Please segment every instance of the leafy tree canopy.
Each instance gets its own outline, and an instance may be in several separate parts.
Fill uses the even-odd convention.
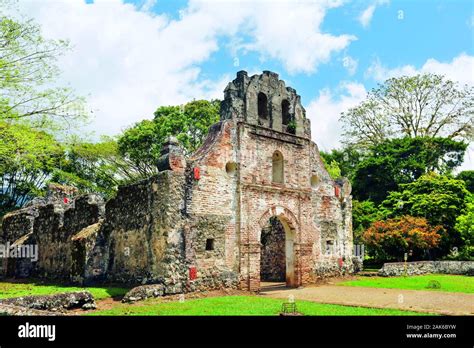
[[[466,200],[466,208],[464,214],[457,217],[456,222],[455,229],[460,233],[461,237],[465,243],[465,244],[470,246],[474,246],[474,194],[470,194]]]
[[[106,198],[111,196],[115,193],[117,186],[128,176],[127,167],[118,153],[116,140],[104,137],[101,142],[93,143],[82,141],[74,136],[66,146],[65,153],[65,159],[61,167],[54,170],[51,177],[52,182],[73,186],[77,188],[81,193],[98,193],[103,194]]]
[[[36,196],[44,194],[45,185],[54,169],[60,167],[64,159],[64,148],[50,134],[35,129],[23,124],[10,124],[0,121],[0,176],[1,180],[0,201],[0,213],[13,209],[24,204]]]
[[[467,170],[459,173],[456,177],[457,179],[462,180],[464,181],[467,189],[472,193],[474,193],[474,170]]]
[[[338,164],[342,176],[346,177],[352,180],[355,171],[358,163],[361,161],[362,153],[356,149],[352,147],[347,147],[341,150],[335,148],[329,152],[320,151],[321,156],[325,161],[326,163],[330,163],[334,161]]]
[[[397,78],[390,78],[369,93],[366,100],[341,115],[344,131],[343,136],[346,143],[364,148],[379,144],[388,139],[403,136],[412,138],[417,137],[444,137],[460,140],[472,140],[474,133],[474,88],[466,86],[462,87],[440,75],[428,74],[420,74],[412,77],[405,76]]]
[[[39,129],[61,129],[70,126],[71,122],[85,119],[87,114],[84,108],[84,100],[78,97],[68,88],[53,86],[60,72],[56,64],[57,58],[68,49],[68,43],[63,40],[48,40],[43,37],[39,26],[30,19],[18,19],[13,17],[14,8],[11,2],[1,0],[0,8],[0,120],[10,122],[28,119],[29,125]]]
[[[323,156],[321,158],[326,170],[328,171],[328,173],[332,179],[337,179],[341,177],[341,170],[338,163],[334,160],[329,161],[331,162],[327,162]]]
[[[126,130],[122,136],[118,139],[118,149],[121,154],[134,163],[136,170],[144,175],[153,174],[156,170],[156,162],[160,155],[162,145],[169,136],[175,136],[179,141],[185,150],[187,154],[191,153],[199,147],[207,134],[210,126],[219,120],[220,101],[216,100],[211,101],[201,100],[196,100],[181,106],[164,106],[157,109],[153,120],[145,120],[138,123]]]
[[[352,200],[352,219],[353,225],[354,243],[361,243],[361,236],[363,232],[369,228],[372,223],[382,218],[382,214],[380,212],[378,208],[373,202],[369,200],[364,201]]]
[[[424,258],[428,250],[437,247],[442,237],[443,229],[441,226],[431,226],[425,218],[406,216],[401,217],[384,221],[376,221],[365,231],[362,238],[364,242],[368,247],[369,252],[379,260],[403,260],[404,254],[411,252],[413,259],[419,259]]]
[[[435,173],[429,173],[422,176],[412,183],[404,184],[400,184],[400,192],[391,192],[382,204],[382,212],[384,216],[389,218],[407,215],[426,218],[431,225],[441,225],[448,233],[447,238],[442,241],[443,253],[447,253],[452,246],[460,247],[463,243],[459,233],[454,228],[458,216],[464,212],[466,207],[466,199],[469,194],[462,180],[457,180],[451,177],[439,175]]]
[[[370,199],[379,204],[387,196],[388,192],[398,190],[400,184],[412,182],[427,172],[433,171],[443,174],[449,173],[462,163],[464,153],[467,147],[466,143],[446,138],[438,138],[418,137],[412,138],[407,137],[403,138],[388,140],[372,147],[357,165],[352,178],[353,182],[353,196],[360,200]]]

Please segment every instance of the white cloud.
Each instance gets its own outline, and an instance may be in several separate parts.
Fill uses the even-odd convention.
[[[384,81],[389,78],[403,76],[403,75],[412,76],[421,73],[430,73],[441,74],[454,81],[458,81],[462,84],[474,85],[474,56],[472,56],[462,53],[461,54],[453,58],[451,62],[441,62],[435,59],[431,58],[426,61],[421,68],[418,69],[412,65],[408,65],[392,68],[386,68],[377,58],[366,71],[365,76],[380,82]]]
[[[311,121],[312,138],[322,150],[327,150],[340,147],[341,143],[342,125],[339,121],[341,112],[346,111],[351,107],[355,106],[366,98],[367,92],[363,84],[355,82],[346,82],[341,83],[334,91],[327,88],[320,91],[319,96],[309,103],[306,109],[306,115]]]
[[[21,11],[34,18],[42,27],[44,35],[50,38],[68,38],[75,48],[59,61],[63,82],[68,82],[79,94],[86,95],[90,106],[95,112],[96,117],[91,126],[98,134],[115,134],[132,123],[151,116],[156,106],[182,103],[194,98],[222,97],[225,84],[235,76],[220,76],[216,81],[203,79],[199,65],[209,59],[211,55],[220,49],[220,39],[237,44],[234,49],[237,56],[248,51],[256,51],[264,60],[270,58],[281,62],[289,73],[311,73],[316,71],[319,65],[328,61],[333,53],[345,49],[355,37],[348,35],[336,36],[319,31],[327,10],[341,5],[341,1],[303,2],[299,3],[287,2],[232,2],[190,1],[187,7],[180,11],[180,18],[175,20],[163,14],[158,15],[150,13],[150,9],[159,7],[159,2],[148,0],[138,5],[124,4],[122,0],[95,0],[93,4],[86,4],[84,0],[38,1],[24,0],[19,3]],[[225,43],[222,49],[229,49]]]
[[[145,1],[141,7],[141,10],[147,12],[151,10],[156,4],[157,2],[157,0],[145,0]]]
[[[374,14],[377,7],[378,6],[389,3],[388,2],[388,0],[379,0],[375,1],[364,10],[361,13],[357,19],[364,28],[366,28],[369,26]]]
[[[347,55],[342,58],[343,66],[348,72],[350,76],[354,75],[357,69],[358,65],[358,60],[353,58],[350,56]]]
[[[376,6],[373,4],[369,6],[360,14],[360,15],[358,18],[359,21],[364,28],[368,27],[375,11]]]

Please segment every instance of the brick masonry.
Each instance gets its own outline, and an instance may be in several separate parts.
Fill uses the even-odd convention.
[[[248,290],[260,289],[262,246],[262,231],[271,219],[277,219],[281,225],[281,236],[269,238],[280,239],[282,256],[274,259],[280,266],[263,262],[267,268],[282,267],[284,256],[285,279],[288,285],[297,287],[318,278],[352,271],[351,187],[346,179],[332,180],[323,166],[317,145],[311,141],[310,122],[295,90],[289,87],[274,73],[268,71],[249,77],[244,70],[225,88],[220,122],[212,126],[202,146],[187,159],[177,141],[171,137],[165,145],[158,166],[159,174],[136,184],[120,187],[115,198],[103,203],[96,195],[79,196],[64,202],[56,189],[57,202],[42,202],[6,215],[3,221],[2,241],[20,244],[38,243],[41,257],[36,263],[7,259],[1,260],[3,276],[34,276],[72,280],[84,283],[110,281],[133,284],[163,284],[165,294],[224,287],[237,287]]]

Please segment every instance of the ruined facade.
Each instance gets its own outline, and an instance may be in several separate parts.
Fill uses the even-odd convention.
[[[70,200],[47,200],[6,215],[3,221],[2,241],[17,245],[38,244],[40,257],[37,262],[2,259],[3,276],[30,276],[63,279],[81,282],[117,282],[135,284],[162,283],[168,294],[207,288],[232,287],[258,291],[261,279],[274,272],[273,280],[282,277],[290,287],[312,282],[317,278],[352,271],[352,241],[350,184],[346,179],[332,180],[323,166],[316,144],[311,141],[310,123],[301,104],[300,96],[269,70],[250,77],[242,70],[235,80],[228,84],[221,107],[221,120],[210,128],[209,134],[200,148],[187,159],[179,145],[172,137],[165,145],[157,165],[160,173],[146,180],[119,188],[115,198],[103,203],[97,195],[80,196]],[[280,227],[279,236],[268,225],[271,218],[278,219]],[[277,256],[268,258],[268,248],[278,248]],[[269,246],[269,240],[277,244]]]

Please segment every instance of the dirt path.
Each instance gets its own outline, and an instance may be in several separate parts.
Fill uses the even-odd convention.
[[[388,308],[437,313],[447,315],[474,315],[474,294],[434,291],[411,290],[395,289],[387,289],[363,287],[355,287],[331,285],[309,286],[297,289],[285,288],[284,286],[276,284],[265,284],[259,295],[277,298],[287,298],[292,294],[295,300],[307,300],[315,302],[381,308]]]

